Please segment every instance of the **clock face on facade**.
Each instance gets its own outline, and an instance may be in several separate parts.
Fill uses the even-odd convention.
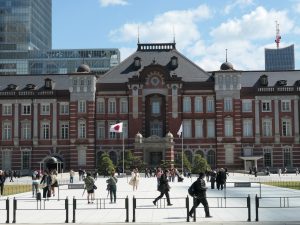
[[[154,76],[153,76],[150,81],[153,86],[155,86],[159,85],[160,81],[160,79],[158,77]]]

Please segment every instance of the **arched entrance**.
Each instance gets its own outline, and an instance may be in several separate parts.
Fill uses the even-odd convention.
[[[50,171],[55,170],[60,173],[61,171],[62,173],[63,167],[63,162],[59,157],[55,156],[51,156],[50,158],[50,156],[46,158],[42,161],[44,162],[39,163],[42,165],[40,167],[44,169],[46,169]]]

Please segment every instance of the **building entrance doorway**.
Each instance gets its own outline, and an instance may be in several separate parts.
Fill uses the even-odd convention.
[[[155,167],[160,166],[161,162],[163,158],[162,152],[150,152],[150,163],[151,167]]]

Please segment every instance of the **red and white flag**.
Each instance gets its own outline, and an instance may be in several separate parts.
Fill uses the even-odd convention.
[[[123,132],[123,122],[119,122],[121,123],[114,124],[110,126],[110,132],[121,133]]]

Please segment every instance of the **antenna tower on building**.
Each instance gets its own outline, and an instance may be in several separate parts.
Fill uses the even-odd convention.
[[[277,48],[279,48],[279,44],[281,39],[279,25],[280,24],[276,21],[275,20],[276,24],[276,39],[275,40]]]

